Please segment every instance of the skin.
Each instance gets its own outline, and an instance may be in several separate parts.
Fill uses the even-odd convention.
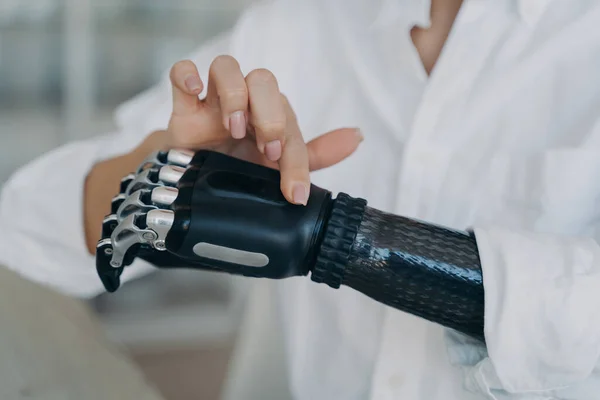
[[[216,58],[210,66],[206,98],[200,100],[199,95],[203,90],[204,84],[193,62],[186,60],[175,63],[170,72],[170,78],[173,89],[173,109],[167,130],[152,132],[133,152],[97,163],[89,173],[84,188],[84,217],[86,242],[89,253],[93,255],[100,236],[102,220],[110,211],[111,198],[119,191],[121,178],[137,168],[147,155],[154,151],[180,148],[185,149],[212,149],[250,161],[279,169],[281,173],[281,191],[289,202],[305,205],[309,195],[310,172],[337,164],[355,151],[363,138],[359,130],[355,128],[341,128],[326,133],[308,143],[304,141],[292,107],[286,97],[280,92],[276,77],[267,69],[257,69],[244,76],[237,61],[231,56],[224,55]],[[431,26],[427,28],[414,27],[411,31],[411,36],[427,73],[431,73],[442,50],[463,0],[431,0]]]
[[[416,48],[419,54],[423,65],[428,75],[432,73],[450,32],[463,1],[461,0],[431,0],[431,10],[430,14],[431,24],[429,28],[414,27],[411,31],[411,37]]]

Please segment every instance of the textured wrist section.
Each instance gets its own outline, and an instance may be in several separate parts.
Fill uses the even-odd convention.
[[[332,207],[328,221],[324,229],[323,237],[311,275],[311,279],[318,283],[324,283],[333,288],[339,288],[343,281],[344,277],[344,271],[348,263],[352,247],[361,224],[367,203],[364,199],[353,198],[346,194],[340,193],[334,201]]]

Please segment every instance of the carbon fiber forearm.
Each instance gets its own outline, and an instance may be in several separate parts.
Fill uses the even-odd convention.
[[[482,274],[476,242],[472,234],[453,230],[379,211],[365,206],[355,199],[343,195],[339,204],[334,205],[330,224],[325,235],[321,253],[313,279],[337,288],[340,284],[348,286],[384,304],[467,334],[484,341],[484,292]]]

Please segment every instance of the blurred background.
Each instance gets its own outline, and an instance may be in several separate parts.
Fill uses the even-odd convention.
[[[152,85],[170,65],[207,40],[232,26],[241,12],[252,0],[0,0],[0,187],[15,169],[42,154],[68,141],[89,137],[112,129],[112,113],[117,105]],[[217,399],[240,314],[243,290],[225,275],[178,272],[158,273],[128,285],[128,290],[95,299],[91,302],[111,337],[127,346],[148,377],[156,383],[168,400],[191,399]]]

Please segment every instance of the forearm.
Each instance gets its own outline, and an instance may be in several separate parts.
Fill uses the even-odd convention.
[[[457,330],[483,340],[484,294],[482,274],[476,241],[473,235],[386,213],[364,206],[364,202],[341,194],[335,201],[338,205],[334,205],[312,276],[313,281],[326,283],[333,287],[348,286],[380,302],[395,308]]]
[[[102,222],[105,216],[111,213],[111,201],[115,194],[119,192],[120,183],[124,176],[136,170],[148,155],[154,151],[163,150],[166,146],[166,131],[156,131],[148,136],[142,143],[129,153],[97,163],[90,171],[86,179],[84,189],[84,228],[87,249],[90,254],[94,254],[98,240],[100,239]]]

